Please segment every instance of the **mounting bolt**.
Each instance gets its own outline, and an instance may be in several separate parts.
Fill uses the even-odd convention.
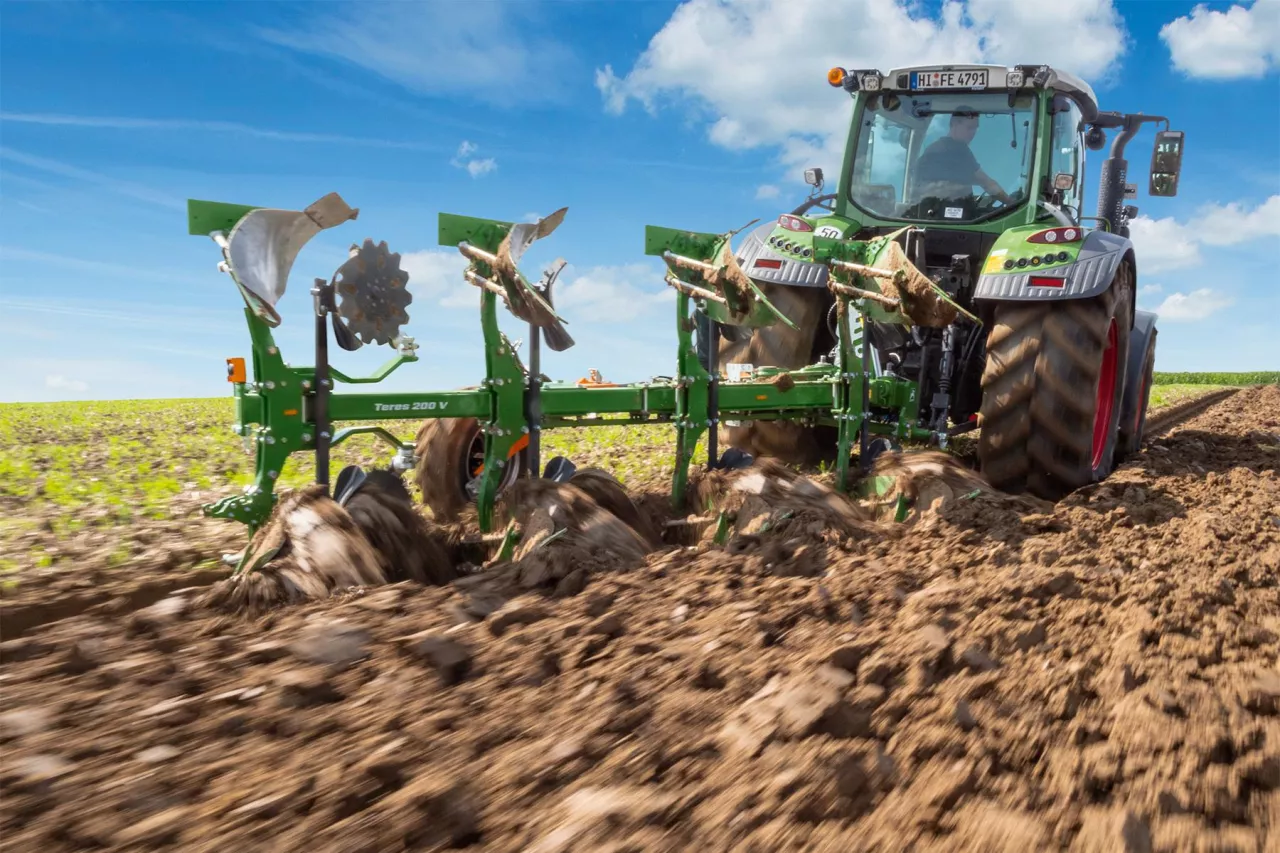
[[[312,438],[311,434],[305,433],[301,437],[303,442],[311,442]]]
[[[320,436],[325,439],[329,439],[331,437],[329,432],[327,431],[321,431]]]
[[[270,346],[267,351],[269,354],[274,355],[278,353],[278,349],[274,346]]]
[[[268,445],[274,445],[276,440],[271,436],[267,436],[265,440]]]
[[[278,479],[278,472],[273,470],[268,472],[268,477],[273,480]],[[255,490],[256,492],[256,487]]]
[[[269,381],[265,383],[267,389],[272,391],[275,387],[275,383],[273,381]]]
[[[303,380],[301,383],[301,387],[305,390],[309,390],[313,386],[309,380]]]

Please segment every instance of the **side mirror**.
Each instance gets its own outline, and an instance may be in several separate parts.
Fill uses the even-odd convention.
[[[1181,131],[1162,131],[1157,133],[1152,158],[1149,192],[1153,197],[1176,197],[1183,153],[1185,133]]]
[[[1075,176],[1070,173],[1057,173],[1054,178],[1053,185],[1055,190],[1063,191],[1067,191],[1072,189],[1075,183]]]
[[[804,179],[805,183],[816,188],[821,188],[824,182],[823,170],[820,168],[813,168],[804,170]]]

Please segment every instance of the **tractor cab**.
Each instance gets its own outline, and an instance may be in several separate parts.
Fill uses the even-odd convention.
[[[1025,222],[1048,214],[1040,202],[1052,204],[1078,222],[1080,215],[1084,123],[1097,117],[1097,100],[1087,84],[1071,75],[1053,72],[1039,84],[1026,70],[991,66],[897,69],[882,77],[878,72],[833,70],[828,81],[855,94],[855,105],[841,196],[844,211],[853,219],[875,218],[925,226],[982,226],[1016,214]]]

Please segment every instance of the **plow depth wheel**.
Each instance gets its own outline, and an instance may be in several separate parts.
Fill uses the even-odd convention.
[[[1027,492],[1054,502],[1080,487],[1107,477],[1113,467],[1120,438],[1120,416],[1131,335],[1133,278],[1131,266],[1122,262],[1108,290],[1093,298],[1048,302],[1003,303],[997,307],[987,345],[987,361],[982,380],[983,391],[978,448],[983,474],[994,487],[1010,493]]]
[[[484,454],[484,438],[478,421],[472,417],[451,419],[433,419],[425,421],[418,431],[415,449],[417,463],[414,477],[423,497],[423,501],[438,521],[446,522],[455,520],[464,508],[475,501],[474,491],[483,472]],[[517,479],[527,466],[527,439],[517,443],[503,471],[498,491],[499,495]]]

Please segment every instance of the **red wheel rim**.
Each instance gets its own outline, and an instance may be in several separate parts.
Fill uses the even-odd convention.
[[[1092,467],[1096,470],[1100,464],[1109,438],[1109,429],[1112,419],[1117,368],[1117,327],[1113,318],[1108,327],[1107,344],[1103,354],[1097,391],[1092,443]]]

